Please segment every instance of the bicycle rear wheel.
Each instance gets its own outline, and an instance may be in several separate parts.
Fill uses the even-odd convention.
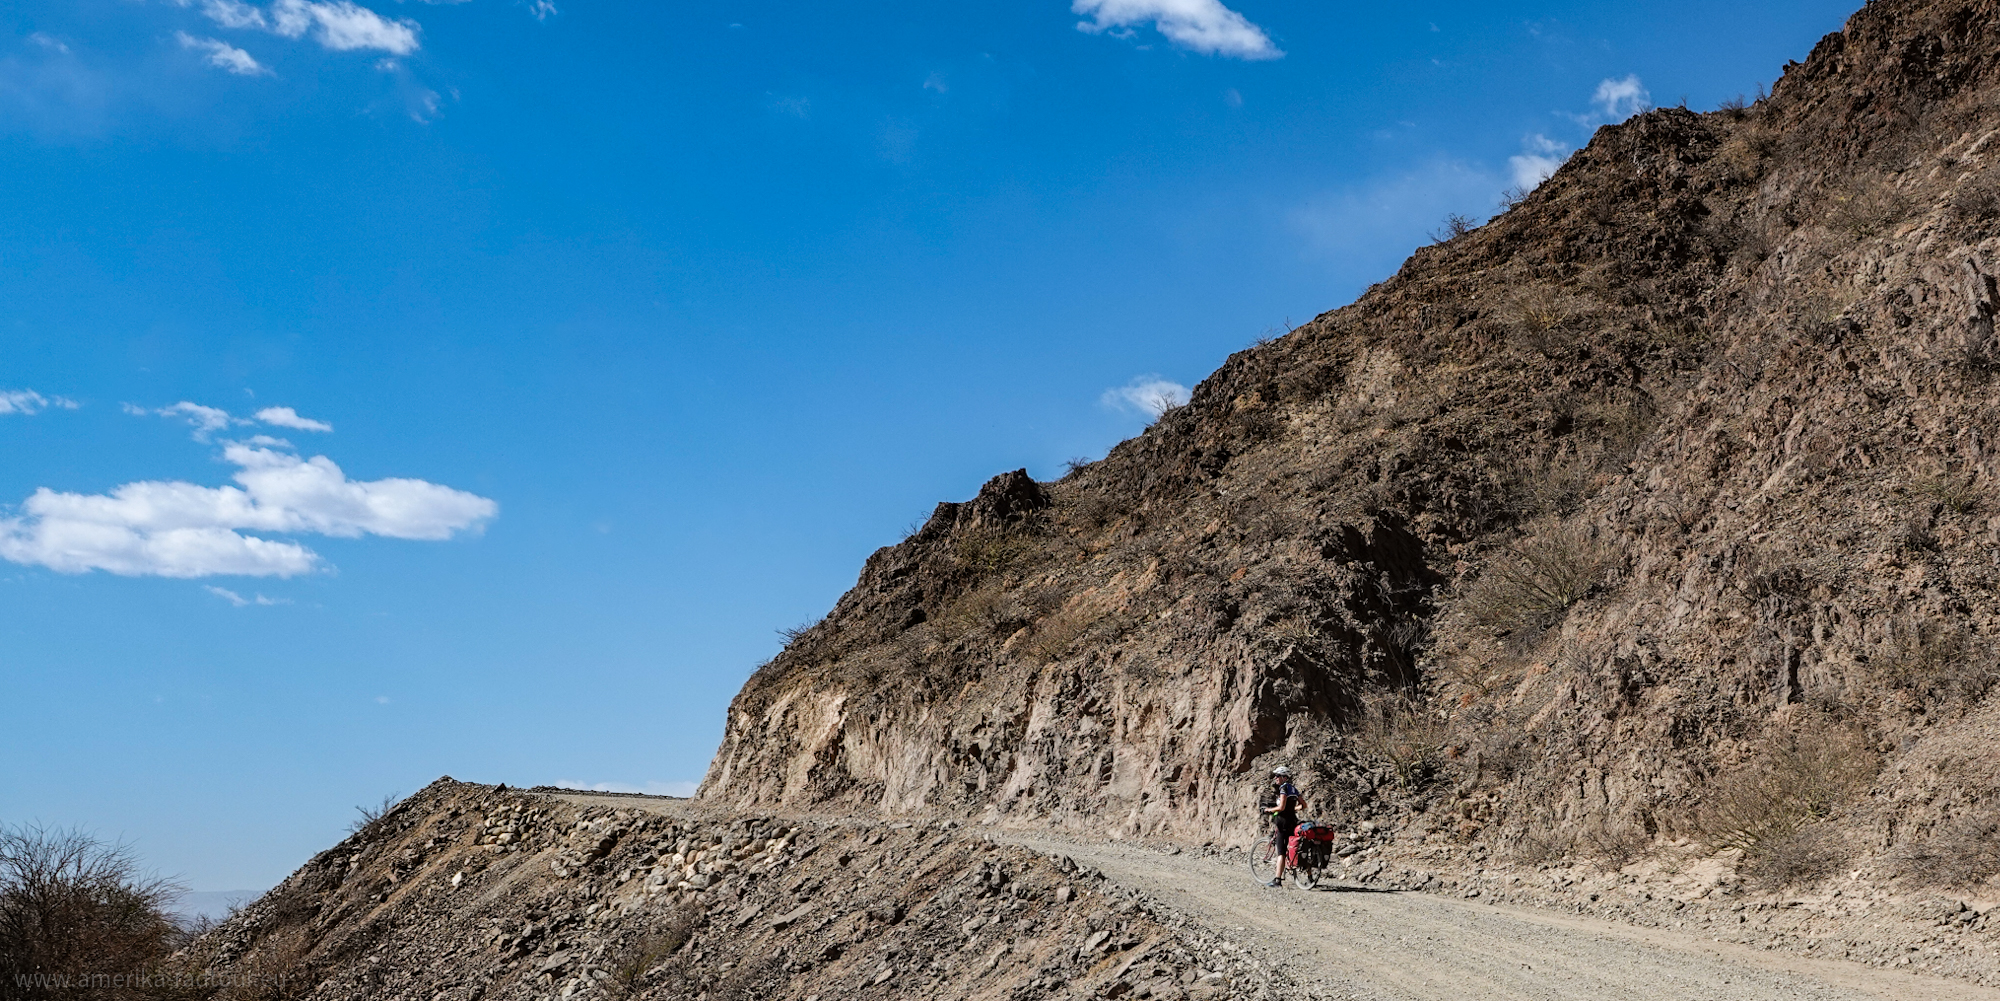
[[[1279,851],[1275,838],[1267,838],[1251,845],[1248,851],[1250,872],[1259,883],[1267,883],[1275,877]]]
[[[1311,889],[1315,887],[1323,874],[1323,868],[1301,864],[1292,867],[1288,873],[1295,886],[1301,889]]]

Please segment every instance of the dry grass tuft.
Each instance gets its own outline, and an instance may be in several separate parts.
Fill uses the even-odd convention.
[[[1983,492],[1977,489],[1971,477],[1945,476],[1921,478],[1912,484],[1912,492],[1920,498],[1935,503],[1945,511],[1954,515],[1967,515],[1977,511],[1983,499]]]
[[[1522,346],[1545,355],[1552,355],[1560,352],[1593,308],[1590,300],[1576,294],[1542,285],[1533,285],[1521,290],[1502,308],[1500,318],[1510,330],[1515,341]]]
[[[1977,812],[1944,825],[1922,841],[1902,848],[1892,857],[1905,877],[1921,884],[1958,889],[1974,886],[2000,874],[2000,809],[1989,806]]]
[[[1034,629],[1023,645],[1030,654],[1043,661],[1052,661],[1061,657],[1096,620],[1096,616],[1087,607],[1058,611],[1034,623]]]

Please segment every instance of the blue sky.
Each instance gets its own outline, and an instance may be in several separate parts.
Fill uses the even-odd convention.
[[[0,821],[80,825],[122,839],[200,890],[267,886],[340,835],[354,806],[436,778],[680,790],[706,769],[727,700],[790,626],[823,615],[871,551],[997,472],[1023,466],[1045,478],[1143,428],[1147,400],[1196,382],[1236,348],[1345,302],[1390,272],[1447,214],[1490,215],[1502,189],[1549,169],[1600,125],[1650,103],[1706,107],[1767,82],[1849,13],[1848,1],[1348,5],[1202,0],[885,4],[507,2],[31,0],[0,12],[0,706]]]

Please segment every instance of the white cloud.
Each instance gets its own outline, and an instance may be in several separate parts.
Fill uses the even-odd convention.
[[[329,423],[300,416],[292,407],[271,407],[256,412],[254,416],[258,420],[270,425],[315,432],[333,432],[333,426]]]
[[[70,54],[71,50],[66,44],[45,33],[39,31],[29,34],[29,40],[51,51],[65,55]]]
[[[439,94],[426,88],[417,88],[408,95],[407,110],[411,119],[420,124],[427,124],[437,118],[441,107],[441,98]]]
[[[275,0],[267,10],[236,0],[205,0],[202,10],[212,21],[226,28],[263,30],[294,40],[309,35],[326,49],[337,51],[374,50],[405,56],[421,47],[417,36],[421,26],[409,19],[391,20],[347,0]]]
[[[294,576],[320,569],[321,558],[303,545],[242,534],[243,530],[353,538],[368,535],[417,540],[443,540],[458,532],[478,529],[498,514],[493,500],[421,480],[397,478],[353,482],[324,455],[305,460],[294,454],[238,442],[226,442],[222,455],[239,469],[233,478],[240,486],[206,487],[182,481],[144,481],[121,485],[108,494],[84,495],[39,489],[20,506],[20,516],[0,519],[0,558],[70,573],[100,569],[126,576],[204,577],[213,575]]]
[[[176,32],[177,39],[183,48],[203,53],[208,64],[233,74],[246,76],[269,75],[272,71],[258,62],[246,51],[213,38],[198,38],[183,32]]]
[[[1107,407],[1136,411],[1151,417],[1157,417],[1166,411],[1187,404],[1190,391],[1183,385],[1164,379],[1157,375],[1138,376],[1126,386],[1105,390],[1099,401]]]
[[[544,21],[550,17],[559,14],[557,6],[550,0],[534,0],[529,5],[530,13],[538,20]]]
[[[1593,103],[1608,121],[1621,122],[1651,108],[1650,95],[1635,73],[1618,80],[1606,79],[1600,82],[1593,96]]]
[[[605,782],[591,783],[570,779],[559,779],[551,785],[561,788],[583,791],[634,793],[657,796],[692,797],[700,784],[695,781],[649,781],[639,784],[616,782]]]
[[[1531,191],[1556,172],[1568,158],[1570,149],[1538,133],[1523,139],[1523,153],[1508,158],[1513,185],[1521,191]]]
[[[392,21],[346,0],[316,3],[309,0],[277,0],[272,7],[274,30],[287,37],[300,37],[311,27],[314,39],[324,47],[335,51],[378,50],[397,55],[406,55],[419,49],[416,22],[407,19]]]
[[[170,406],[152,411],[129,403],[122,406],[126,413],[138,416],[153,415],[183,419],[194,428],[193,437],[199,441],[207,441],[212,432],[224,429],[234,424],[247,424],[246,420],[232,417],[227,411],[186,401],[182,401]]]
[[[262,10],[239,0],[206,0],[202,8],[203,14],[220,26],[232,29],[251,29],[268,30],[270,25]]]
[[[214,586],[205,586],[205,590],[227,601],[236,607],[245,607],[250,605],[273,606],[291,603],[289,599],[275,599],[267,597],[260,593],[248,598],[232,590]]]
[[[1198,52],[1255,60],[1280,58],[1284,55],[1263,30],[1217,0],[1074,0],[1071,12],[1093,18],[1078,24],[1078,29],[1090,33],[1110,32],[1124,38],[1134,26],[1149,23],[1173,43]]]
[[[18,414],[23,415],[33,415],[51,406],[61,409],[77,409],[78,405],[75,401],[62,397],[49,398],[31,390],[0,390],[0,415]]]

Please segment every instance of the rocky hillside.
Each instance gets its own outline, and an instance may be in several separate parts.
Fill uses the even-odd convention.
[[[178,961],[188,973],[185,996],[235,1001],[288,998],[352,1001],[649,997],[727,999],[1133,997],[1169,999],[1313,997],[1230,942],[1070,861],[988,843],[944,823],[817,821],[720,814],[688,803],[648,797],[560,796],[440,780],[297,871],[284,883],[200,939]]]
[[[1538,857],[1586,854],[1619,861],[1673,840],[1737,852],[1772,880],[1802,880],[1863,855],[1912,878],[1966,883],[2000,872],[1989,834],[2000,827],[1991,745],[2000,509],[1994,501],[2000,240],[2000,7],[1990,0],[1883,0],[1865,7],[1756,101],[1705,113],[1663,108],[1602,130],[1552,178],[1488,224],[1417,253],[1356,302],[1236,355],[1145,433],[1053,483],[1007,473],[868,560],[854,589],[751,679],[735,701],[701,799],[741,809],[821,807],[1220,839],[1246,831],[1261,769],[1283,761],[1306,770],[1314,808]]]

